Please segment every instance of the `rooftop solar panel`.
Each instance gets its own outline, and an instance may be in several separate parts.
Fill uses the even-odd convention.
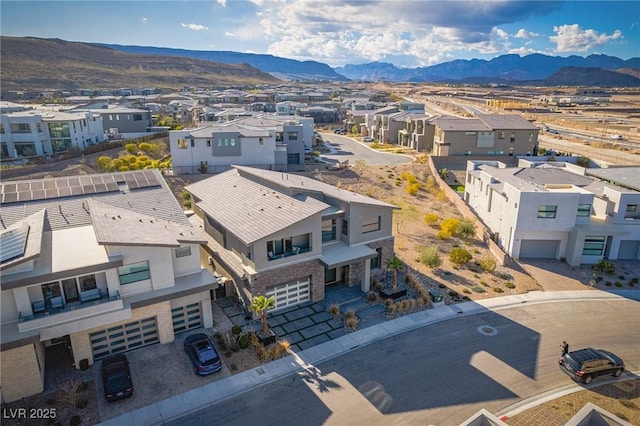
[[[40,190],[44,188],[43,183],[42,181],[34,181],[32,182],[31,183],[31,189],[32,191],[36,190]]]
[[[27,191],[19,191],[18,194],[18,201],[22,202],[31,200],[31,191]]]
[[[17,183],[17,191],[19,192],[24,191],[28,191],[30,190],[30,186],[28,182]]]
[[[5,231],[0,234],[0,245],[2,246],[2,250],[0,254],[0,263],[4,263],[10,260],[23,255],[26,247],[26,244],[30,226],[25,224],[16,229]]]
[[[96,193],[100,193],[108,191],[107,190],[106,185],[103,183],[96,183],[95,187]]]
[[[112,182],[108,182],[106,185],[106,189],[108,192],[117,191],[118,191],[118,184],[114,181]]]
[[[56,189],[46,189],[45,192],[45,196],[47,199],[50,198],[56,198],[58,195],[58,190]]]
[[[58,191],[58,196],[61,197],[65,197],[73,195],[70,187],[65,187],[67,188],[59,188]]]
[[[43,189],[37,189],[32,191],[32,200],[37,200],[44,199],[46,195],[45,194],[45,190]]]
[[[73,177],[68,179],[68,183],[70,187],[75,186],[79,186],[79,179],[77,177]]]
[[[11,184],[6,184],[2,185],[3,191],[3,193],[15,193],[17,189],[17,185],[14,183],[9,183]]]
[[[18,193],[14,192],[3,193],[3,203],[12,203],[17,201],[17,194]]]
[[[46,189],[51,189],[56,187],[55,181],[51,180],[46,180],[43,182],[45,190]]]
[[[73,195],[80,195],[84,193],[82,187],[80,186],[73,186],[71,187],[70,187],[72,196]]]

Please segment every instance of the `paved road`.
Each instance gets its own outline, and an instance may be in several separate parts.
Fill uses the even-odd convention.
[[[573,349],[588,346],[608,348],[625,359],[628,371],[640,369],[640,329],[632,324],[640,324],[640,305],[636,301],[624,300],[576,301],[560,304],[554,303],[533,304],[457,318],[402,334],[356,350],[316,366],[307,366],[306,370],[215,405],[169,424],[279,425],[408,424],[458,425],[481,408],[496,412],[521,400],[570,383],[570,379],[558,370],[559,343],[566,338]]]
[[[413,161],[413,158],[407,155],[386,153],[381,152],[371,149],[365,145],[349,137],[345,136],[327,133],[322,134],[327,146],[333,148],[337,152],[321,156],[332,162],[342,162],[349,159],[349,164],[353,165],[356,160],[363,160],[368,165],[380,166],[381,165],[397,165],[407,163]]]
[[[544,135],[539,135],[539,145],[544,148],[551,149],[562,152],[569,152],[574,154],[583,155],[595,160],[599,160],[614,164],[623,165],[640,165],[640,155],[631,154],[627,152],[614,150],[597,148],[586,145],[569,142],[565,140],[560,140]]]

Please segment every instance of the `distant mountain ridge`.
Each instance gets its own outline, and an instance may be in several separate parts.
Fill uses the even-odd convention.
[[[149,55],[127,53],[94,44],[51,39],[7,37],[3,36],[0,41],[2,47],[0,58],[2,77],[2,91],[15,90],[33,90],[89,88],[152,87],[167,87],[178,89],[185,86],[220,87],[268,84],[276,84],[282,81],[246,64],[230,64],[187,58],[177,60],[171,56]]]
[[[310,81],[348,81],[349,79],[339,74],[326,64],[314,61],[300,61],[263,54],[244,53],[229,51],[206,51],[130,45],[105,44],[100,45],[124,52],[142,54],[151,54],[167,56],[177,56],[233,64],[248,64],[264,72],[272,74],[282,79]]]
[[[591,55],[584,57],[574,55],[567,57],[563,57],[534,54],[521,57],[515,54],[509,54],[496,57],[490,60],[477,59],[465,60],[456,60],[427,67],[409,68],[400,68],[392,64],[379,62],[357,65],[351,65],[335,68],[337,72],[353,80],[380,81],[449,82],[477,78],[488,78],[499,79],[503,81],[542,81],[566,67],[581,68],[599,68],[609,70],[613,70],[625,68],[640,68],[640,58],[632,58],[627,60],[605,55]]]

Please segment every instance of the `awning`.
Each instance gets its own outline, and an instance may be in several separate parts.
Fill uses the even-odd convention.
[[[377,252],[366,245],[349,246],[343,243],[335,243],[337,244],[328,245],[323,247],[323,253],[319,260],[327,267],[331,269],[377,256]]]

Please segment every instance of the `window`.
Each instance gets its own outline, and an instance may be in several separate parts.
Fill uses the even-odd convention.
[[[582,254],[590,256],[600,256],[603,254],[606,240],[606,237],[587,236],[584,243],[583,248]]]
[[[31,128],[29,123],[16,123],[10,125],[12,134],[13,133],[31,133]]]
[[[181,149],[187,149],[188,147],[186,139],[178,139],[177,142],[178,148]]]
[[[626,207],[626,212],[631,213],[635,213],[637,210],[637,204],[628,204]]]
[[[361,232],[364,234],[365,233],[374,232],[380,230],[381,226],[381,216],[377,216],[376,218],[363,221],[362,226]]]
[[[591,204],[578,204],[577,216],[580,217],[589,217],[591,213]]]
[[[343,235],[348,235],[348,220],[344,219],[342,221],[342,230],[341,230]]]
[[[332,241],[336,239],[337,228],[336,223],[336,219],[327,219],[322,221],[322,242]]]
[[[123,285],[150,279],[149,266],[148,261],[144,261],[136,263],[123,266],[118,268],[118,271],[121,285]]]
[[[332,283],[337,281],[337,273],[336,268],[330,269],[326,269],[325,267],[325,283]]]
[[[143,119],[143,118],[142,114],[134,114],[133,117],[133,121],[142,121]]]
[[[262,137],[260,138],[259,139],[259,144],[262,145],[264,144],[264,141]]]
[[[193,147],[195,146],[195,141],[192,137],[190,140],[190,144],[192,148]]]
[[[189,256],[191,255],[191,247],[189,246],[185,247],[175,248],[175,257],[177,258]]]
[[[211,140],[209,139],[207,139],[207,147],[211,147]]]
[[[88,276],[83,276],[79,278],[80,285],[81,291],[85,291],[95,289],[97,288],[96,280],[94,275],[86,275]]]
[[[513,131],[510,136],[510,143],[514,143],[515,141],[515,134]]]
[[[300,162],[300,154],[298,153],[288,153],[287,156],[287,163],[290,164],[299,164]]]
[[[540,205],[538,206],[537,217],[540,218],[556,218],[557,206],[547,205]]]
[[[276,138],[276,142],[282,142],[283,140],[283,132],[276,132],[275,136]]]
[[[297,140],[298,138],[298,132],[288,132],[288,140]]]
[[[235,138],[230,138],[230,146],[234,147],[236,145],[236,141]]]
[[[505,139],[505,133],[503,130],[501,133],[500,131],[499,138],[500,139]]]
[[[293,247],[291,238],[287,238],[285,239],[281,239],[269,241],[267,243],[267,252],[269,260],[282,257],[287,253],[291,252]]]
[[[381,263],[382,257],[382,248],[377,248],[376,250],[377,254],[376,257],[371,258],[370,267],[371,270],[376,269],[381,267],[382,261]]]
[[[529,143],[533,142],[534,134],[535,133],[531,132],[529,134],[529,139],[528,137]]]

